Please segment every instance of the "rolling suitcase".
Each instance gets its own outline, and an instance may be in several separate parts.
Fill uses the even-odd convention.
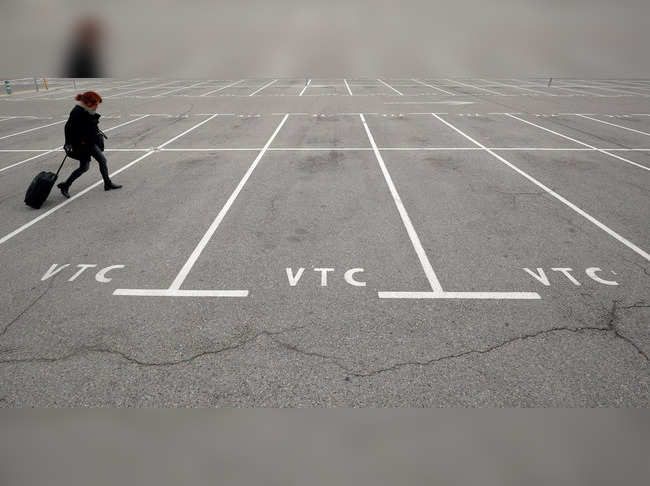
[[[39,209],[43,204],[47,198],[57,179],[60,171],[67,157],[67,153],[56,173],[48,172],[44,171],[39,173],[33,180],[27,190],[24,201],[29,206],[35,209]]]

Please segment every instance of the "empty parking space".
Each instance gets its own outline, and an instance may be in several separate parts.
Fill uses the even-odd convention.
[[[444,129],[440,124],[435,121],[431,115],[396,115],[392,116],[368,115],[366,118],[376,142],[379,147],[400,148],[473,148],[472,144],[459,135]]]
[[[63,141],[63,130],[66,119],[60,119],[46,122],[44,124],[42,119],[35,126],[14,131],[0,137],[0,149],[50,149],[54,147],[58,144],[62,145]]]
[[[473,116],[452,116],[453,122],[462,130],[466,130],[488,147],[529,148],[585,148],[578,143],[544,131],[502,114],[480,114]]]
[[[650,116],[644,115],[603,115],[585,114],[585,116],[599,120],[606,123],[613,124],[609,126],[613,126],[618,125],[618,128],[622,129],[637,130],[645,133],[650,134]]]
[[[193,117],[181,116],[147,116],[113,132],[108,133],[107,147],[118,149],[148,149],[159,145],[165,142],[174,136],[181,133],[195,125],[201,121],[206,120],[208,116]]]
[[[646,224],[650,213],[650,173],[632,166],[628,166],[606,155],[595,152],[539,152],[531,153],[521,152],[501,153],[504,157],[591,214],[595,215],[608,226],[646,249],[650,240],[650,225]]]
[[[623,262],[622,258],[634,259],[635,255],[609,236],[485,152],[440,151],[429,153],[386,152],[384,157],[430,261],[445,291],[476,292],[539,292],[545,297],[573,298],[576,285],[552,268],[571,268],[578,280],[592,291],[607,292],[611,287],[601,286],[585,277],[585,269],[592,267],[605,268],[611,280],[616,280],[615,272],[625,280],[627,291],[632,291],[641,276],[633,264]],[[528,170],[552,187],[557,180],[547,181],[539,169],[533,171],[529,164],[521,163],[524,157],[508,154],[508,159],[523,169]],[[551,280],[548,287],[533,277],[525,268],[535,273],[540,267]],[[629,235],[629,226],[616,225],[617,229],[638,241],[646,241],[638,234],[639,224],[637,219],[635,231]],[[562,186],[555,189],[569,197],[582,188]],[[603,208],[587,204],[583,198],[577,203],[583,203],[595,215]],[[612,212],[601,215],[607,220],[612,219]]]
[[[427,84],[455,94],[478,95],[482,95],[489,94],[489,92],[475,87],[473,85],[469,85],[463,81],[459,81],[434,79],[420,78],[420,81]]]
[[[248,96],[260,88],[260,86],[245,86],[242,84],[238,84],[233,86],[227,87],[216,92],[206,96]]]
[[[298,95],[302,92],[306,85],[303,80],[302,84],[298,83],[294,85],[285,85],[279,86],[273,85],[266,88],[257,94],[266,96],[281,95],[291,95],[293,96]]]
[[[480,91],[487,94],[498,95],[506,95],[511,96],[525,94],[537,94],[539,93],[527,92],[520,88],[515,84],[493,80],[481,79],[473,79],[464,83],[475,87]]]
[[[324,86],[326,85],[317,86],[311,85],[308,89],[302,96],[315,96],[338,95],[345,96],[349,95],[347,89],[344,85],[342,86]]]
[[[563,135],[567,136],[596,147],[605,149],[610,148],[650,148],[650,135],[635,132],[611,125],[609,125],[583,117],[572,115],[556,115],[556,116],[540,118],[536,120],[527,119]]]
[[[417,259],[409,244],[380,171],[371,152],[355,153],[331,151],[314,153],[267,153],[214,237],[206,247],[183,286],[189,289],[250,289],[252,298],[269,299],[273,294],[280,300],[324,299],[333,303],[339,298],[345,300],[352,294],[363,300],[376,300],[377,289],[386,287],[402,290],[421,287],[427,283],[418,268]]]
[[[11,139],[14,134],[28,130],[30,130],[59,121],[58,119],[30,118],[32,117],[16,117],[12,118],[8,118],[4,120],[0,120],[0,145],[3,141],[2,137],[8,137],[3,140]]]
[[[325,95],[332,96],[336,95],[349,96],[350,94],[346,85],[346,81],[342,79],[325,79],[313,78],[309,80],[309,86],[302,95],[305,96],[321,96]]]
[[[200,127],[165,147],[172,150],[181,149],[227,148],[235,149],[240,148],[261,148],[272,133],[282,116],[235,116],[225,115],[215,117]]]
[[[623,151],[611,152],[624,157],[624,158],[641,166],[645,167],[650,168],[650,150],[646,150],[640,151],[633,150],[629,151]]]
[[[289,118],[282,130],[277,136],[271,149],[278,148],[294,148],[298,149],[321,148],[368,148],[368,142],[358,117],[354,115],[347,115],[337,116],[333,115],[323,116],[306,116],[296,115]]]
[[[381,95],[398,96],[398,94],[393,91],[388,87],[381,85],[350,85],[352,91],[354,95]]]
[[[169,81],[165,82],[152,82],[141,85],[140,84],[133,86],[118,88],[109,92],[107,96],[103,96],[104,99],[110,99],[128,95],[149,96],[174,89],[184,85],[186,81]]]
[[[399,91],[405,96],[418,96],[420,95],[443,96],[446,94],[429,87],[421,85],[415,84],[414,85],[398,86]]]
[[[607,97],[626,95],[632,95],[635,93],[628,91],[619,89],[594,86],[596,85],[584,84],[579,82],[573,83],[568,82],[566,83],[560,82],[558,83],[553,83],[555,86],[564,90],[586,95],[604,96]]]
[[[218,92],[217,90],[223,89],[227,86],[231,85],[234,81],[227,81],[229,82],[217,83],[209,83],[201,84],[197,86],[189,88],[185,88],[177,92],[178,95],[187,96],[200,96],[206,93],[214,92]]]

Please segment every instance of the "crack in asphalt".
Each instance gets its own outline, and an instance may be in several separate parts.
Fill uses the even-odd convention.
[[[0,333],[0,337],[3,337],[16,322],[27,312],[35,305],[48,293],[52,286],[51,282],[47,287],[44,292],[37,297],[30,303],[13,319],[6,325]]]
[[[621,333],[616,324],[619,309],[648,308],[650,305],[640,302],[627,306],[619,306],[619,301],[614,300],[607,314],[605,327],[595,326],[585,326],[572,328],[567,326],[555,327],[515,337],[494,345],[481,349],[472,349],[458,353],[438,357],[423,361],[409,361],[399,362],[387,367],[364,372],[357,372],[341,363],[341,359],[336,357],[312,351],[301,350],[298,346],[275,339],[271,339],[285,348],[306,356],[322,358],[331,362],[352,376],[360,378],[371,377],[383,373],[393,371],[406,366],[429,366],[443,361],[452,360],[475,354],[487,354],[515,342],[533,339],[542,335],[560,332],[570,332],[574,333],[589,332],[612,333],[629,344],[648,362],[648,355],[630,338]]]
[[[113,349],[109,347],[95,346],[81,346],[74,349],[70,352],[61,356],[55,357],[36,357],[26,358],[4,359],[0,360],[0,364],[37,363],[54,363],[64,361],[90,353],[108,354],[120,357],[129,362],[140,366],[149,367],[157,367],[172,366],[189,363],[204,356],[217,355],[224,352],[238,349],[255,340],[262,336],[270,337],[297,330],[302,329],[303,326],[276,331],[261,331],[248,338],[227,346],[210,350],[205,350],[187,357],[176,360],[158,361],[144,361],[128,354],[122,351]]]
[[[581,327],[577,328],[561,327],[555,327],[533,333],[515,337],[483,349],[472,349],[458,353],[438,357],[422,361],[405,361],[396,363],[388,367],[373,370],[365,372],[358,372],[342,364],[338,358],[319,353],[303,350],[294,345],[282,341],[274,340],[277,344],[303,355],[326,359],[340,368],[350,375],[359,378],[366,378],[391,371],[395,371],[400,368],[408,366],[429,366],[443,361],[452,360],[475,354],[486,354],[508,345],[514,342],[528,340],[546,334],[564,331],[573,332],[592,331],[609,332],[610,328],[598,327]]]
[[[627,342],[636,349],[639,354],[644,357],[647,362],[649,360],[648,356],[644,350],[629,337],[623,334],[618,328],[616,324],[618,317],[617,313],[619,301],[614,300],[608,316],[607,326],[617,337]],[[644,302],[638,302],[628,306],[619,307],[623,309],[644,308],[650,308],[650,306]]]
[[[384,373],[394,371],[405,366],[430,366],[444,361],[453,360],[476,354],[487,354],[513,343],[533,339],[543,335],[562,332],[580,333],[585,332],[613,333],[617,338],[621,339],[630,345],[648,362],[648,356],[644,350],[629,337],[622,333],[618,328],[616,322],[619,318],[619,309],[649,308],[650,306],[642,301],[626,306],[620,306],[620,301],[614,300],[604,317],[604,326],[586,326],[578,327],[558,326],[514,337],[493,345],[480,349],[471,349],[461,352],[442,356],[422,361],[407,361],[399,362],[387,367],[363,372],[358,372],[342,363],[342,359],[333,355],[302,349],[297,345],[273,338],[276,336],[305,328],[304,326],[294,327],[278,331],[261,331],[248,338],[221,348],[203,351],[187,357],[176,360],[160,361],[145,361],[132,356],[122,351],[100,346],[85,346],[79,347],[64,355],[57,357],[39,357],[8,359],[0,360],[0,364],[33,363],[38,362],[51,363],[63,361],[89,353],[103,353],[118,356],[131,363],[144,367],[172,366],[189,363],[204,356],[217,355],[224,352],[238,349],[256,340],[262,336],[266,336],[274,343],[288,350],[304,356],[319,358],[332,363],[351,376],[362,378],[372,377]]]

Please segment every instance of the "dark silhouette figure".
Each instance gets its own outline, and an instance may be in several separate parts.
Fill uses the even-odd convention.
[[[89,17],[80,21],[75,30],[64,65],[64,76],[71,78],[95,78],[104,76],[101,60],[101,47],[103,36],[103,30],[102,23],[97,19]]]

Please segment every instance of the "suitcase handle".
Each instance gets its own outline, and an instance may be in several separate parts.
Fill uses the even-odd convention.
[[[59,167],[56,173],[56,177],[58,178],[59,173],[62,168],[64,163],[68,156],[67,153],[66,154]]]

